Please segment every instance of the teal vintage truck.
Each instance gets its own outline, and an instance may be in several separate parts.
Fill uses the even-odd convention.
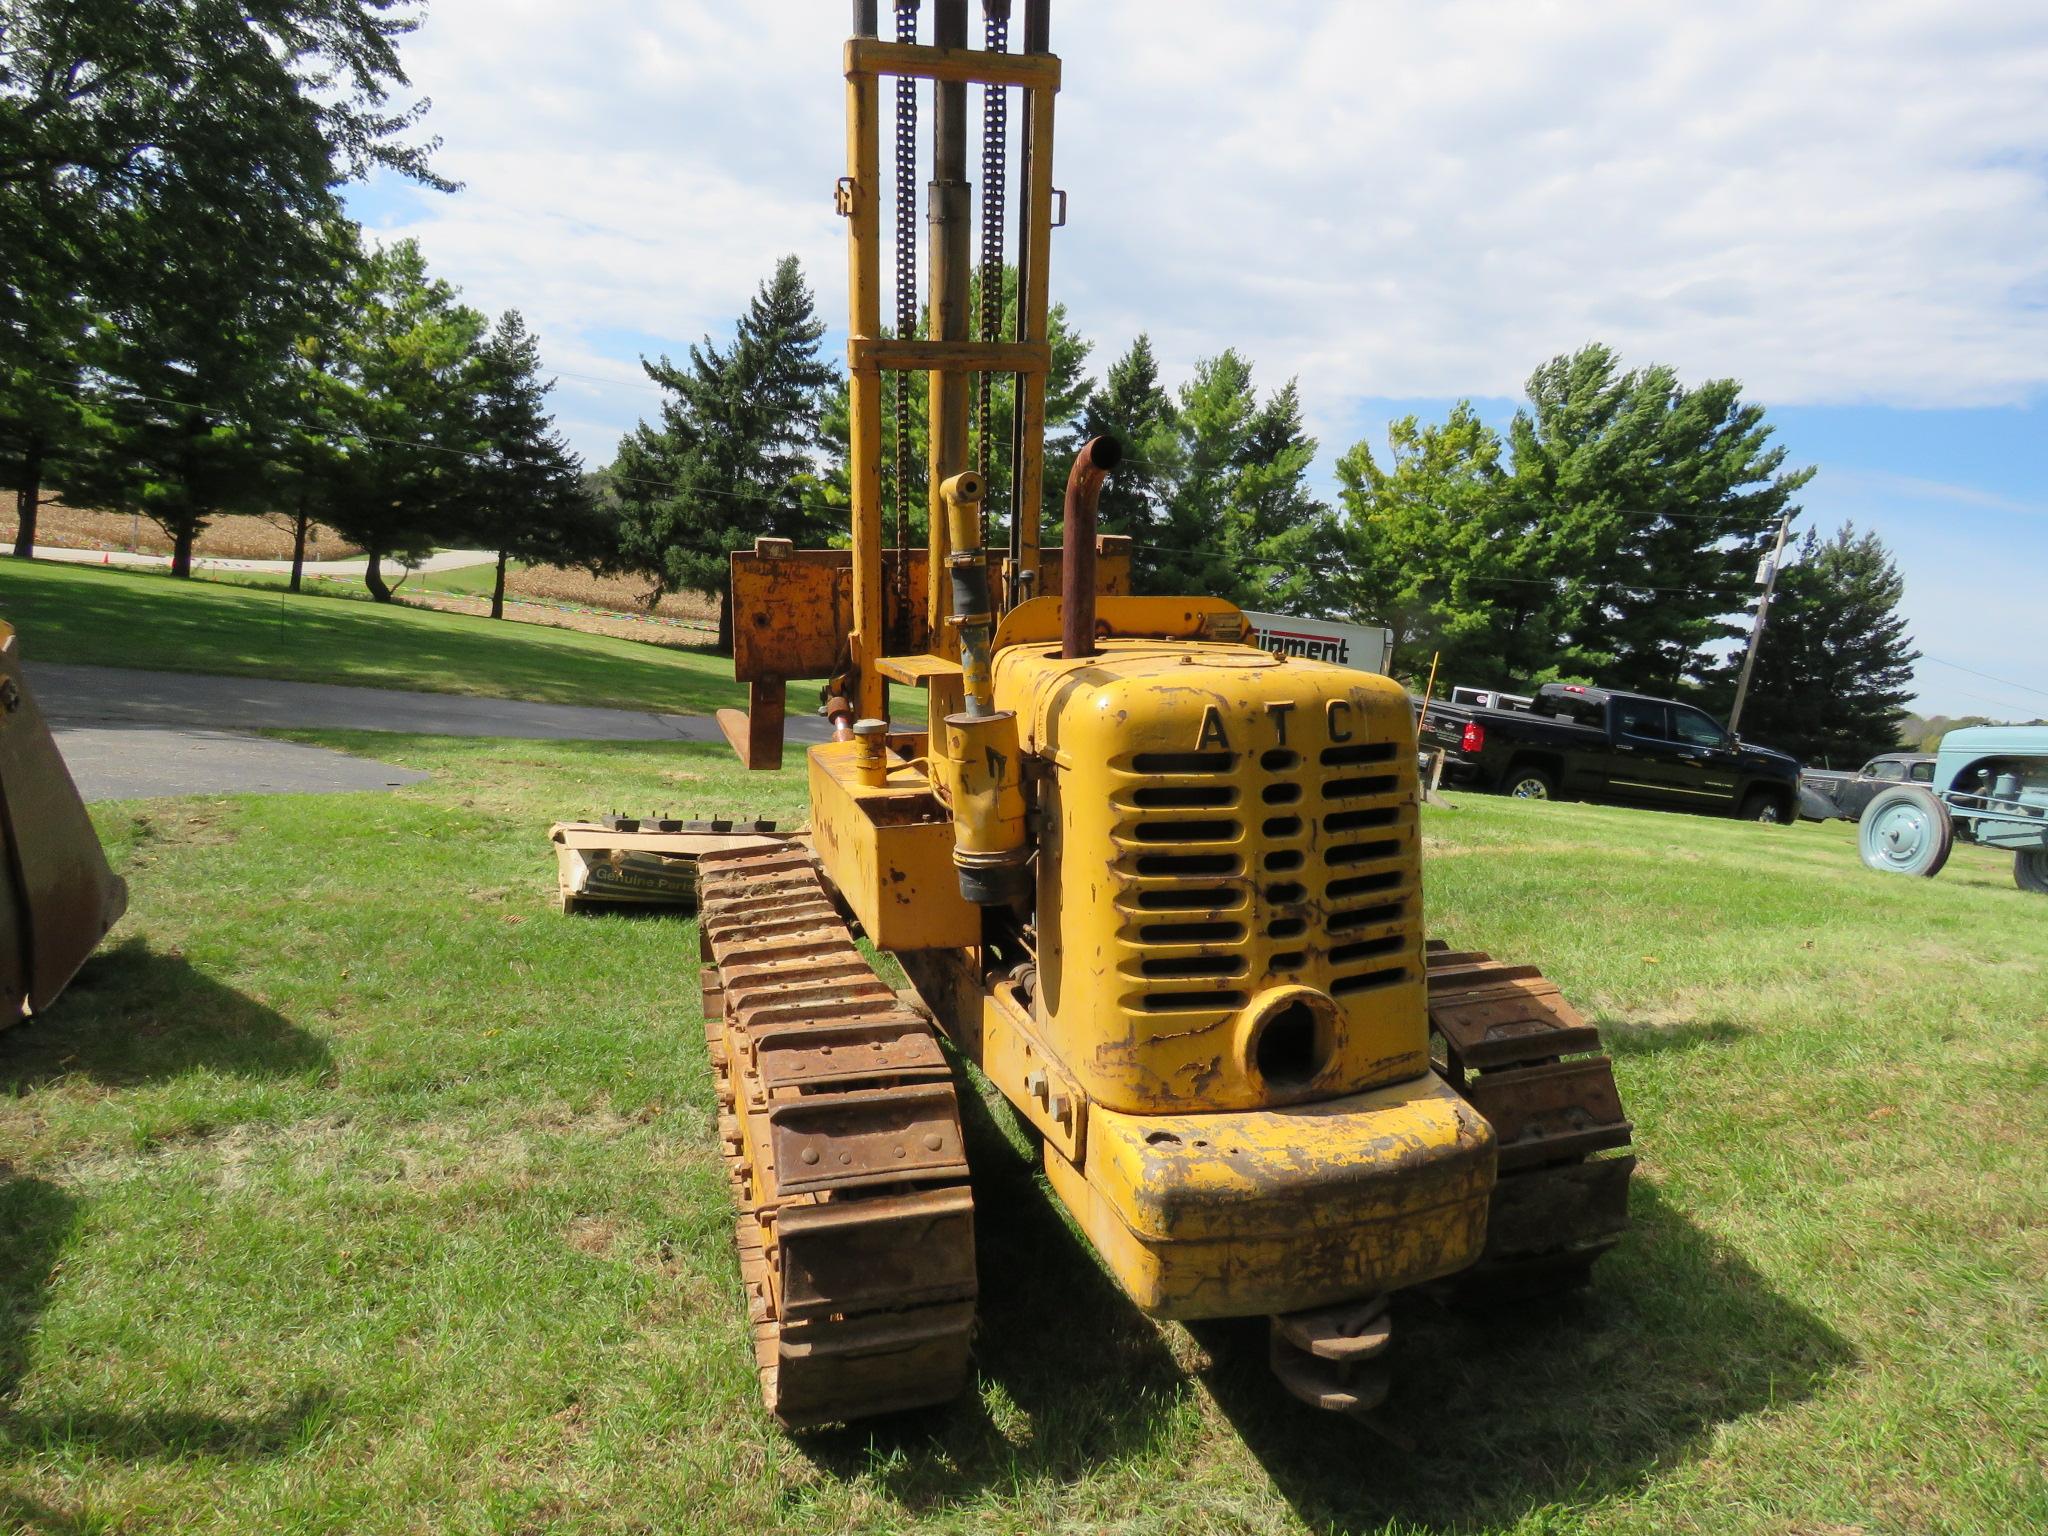
[[[1859,820],[1859,846],[1865,864],[1880,871],[1931,877],[1943,867],[1957,838],[1983,846],[2013,850],[2015,881],[2022,890],[2048,895],[2048,726],[1983,726],[1950,731],[1941,739],[1930,783],[1896,785],[1873,796]]]

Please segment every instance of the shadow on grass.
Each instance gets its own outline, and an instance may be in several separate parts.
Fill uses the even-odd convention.
[[[1583,1294],[1509,1310],[1468,1313],[1411,1294],[1397,1302],[1394,1393],[1379,1417],[1413,1444],[1401,1448],[1360,1422],[1306,1408],[1287,1396],[1268,1368],[1264,1319],[1192,1325],[1194,1374],[1177,1362],[1160,1327],[1138,1314],[1065,1223],[1034,1173],[1002,1139],[979,1095],[963,1092],[980,1230],[981,1315],[975,1358],[981,1386],[947,1407],[803,1439],[805,1453],[834,1476],[869,1476],[908,1510],[925,1510],[1039,1481],[1067,1481],[1157,1443],[1178,1406],[1204,1388],[1301,1519],[1317,1531],[1377,1530],[1397,1521],[1432,1530],[1514,1521],[1547,1506],[1588,1506],[1687,1458],[1719,1424],[1805,1398],[1854,1356],[1846,1342],[1640,1181],[1633,1197],[1635,1228]]]
[[[18,1174],[0,1163],[0,1441],[13,1450],[95,1455],[123,1461],[186,1456],[255,1457],[274,1455],[301,1444],[332,1415],[331,1393],[310,1389],[280,1407],[241,1418],[178,1410],[129,1412],[93,1405],[63,1404],[21,1413],[11,1403],[27,1372],[33,1329],[47,1301],[54,1270],[78,1222],[79,1201],[52,1182]],[[32,1530],[69,1530],[68,1518],[13,1495],[0,1496],[0,1515]]]
[[[1849,1344],[1811,1313],[1774,1292],[1754,1267],[1704,1233],[1640,1178],[1632,1196],[1633,1231],[1600,1265],[1591,1290],[1560,1299],[1481,1312],[1442,1307],[1417,1296],[1397,1301],[1393,1391],[1378,1418],[1415,1442],[1401,1449],[1359,1424],[1297,1406],[1282,1396],[1267,1367],[1264,1324],[1207,1325],[1197,1331],[1215,1360],[1205,1379],[1216,1401],[1301,1519],[1318,1531],[1376,1530],[1395,1521],[1433,1530],[1515,1521],[1544,1506],[1583,1507],[1634,1487],[1663,1467],[1679,1464],[1722,1423],[1805,1399],[1855,1356]]]
[[[0,1034],[0,1092],[18,1092],[79,1074],[107,1086],[130,1086],[171,1078],[196,1068],[246,1076],[318,1078],[332,1069],[327,1046],[271,1009],[196,970],[181,954],[159,952],[138,936],[89,958],[51,1011]]]
[[[1069,1480],[1146,1444],[1160,1418],[1193,1389],[1155,1325],[1138,1313],[1068,1227],[1036,1172],[1006,1137],[998,1116],[1020,1126],[1005,1103],[994,1107],[964,1081],[958,1098],[974,1180],[980,1295],[974,1366],[979,1382],[949,1405],[813,1436],[798,1442],[816,1464],[837,1476],[871,1475],[908,1509],[926,1509],[1026,1480]]]

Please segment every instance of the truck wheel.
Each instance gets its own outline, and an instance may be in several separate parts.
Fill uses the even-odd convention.
[[[1866,807],[1859,823],[1859,849],[1864,863],[1873,870],[1925,877],[1935,876],[1947,861],[1953,846],[1953,825],[1946,806],[1927,790],[1914,786],[1896,786],[1878,793]]]
[[[2048,895],[2048,848],[2037,848],[2016,851],[2014,871],[2016,884],[2023,890],[2037,894]]]
[[[1556,797],[1555,781],[1551,774],[1541,768],[1526,767],[1514,769],[1508,776],[1503,791],[1511,798],[1538,800],[1550,800]]]
[[[1751,793],[1743,802],[1739,813],[1740,819],[1769,824],[1781,824],[1795,818],[1788,817],[1778,797],[1765,789]]]

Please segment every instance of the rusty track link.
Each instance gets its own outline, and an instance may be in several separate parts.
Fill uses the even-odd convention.
[[[778,1421],[794,1429],[945,1402],[965,1385],[976,1293],[972,1198],[951,1071],[930,1022],[904,1006],[861,955],[814,862],[804,849],[706,854],[699,863],[706,1036],[718,1082],[721,1141],[737,1209],[737,1240],[764,1400]]]
[[[1479,1263],[1451,1283],[1460,1294],[1478,1300],[1503,1300],[1550,1293],[1587,1283],[1592,1265],[1627,1230],[1627,1186],[1637,1160],[1625,1151],[1632,1139],[1608,1057],[1599,1053],[1599,1036],[1535,967],[1504,964],[1481,952],[1455,952],[1432,940],[1427,955],[1430,1023],[1450,1081],[1492,1124],[1499,1143],[1499,1176],[1489,1211],[1487,1243]]]

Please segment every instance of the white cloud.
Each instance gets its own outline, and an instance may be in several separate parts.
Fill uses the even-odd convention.
[[[1057,180],[1073,194],[1074,223],[1056,238],[1055,291],[1106,349],[1148,328],[1175,369],[1224,344],[1240,345],[1272,380],[1297,372],[1318,419],[1339,422],[1362,397],[1514,393],[1535,361],[1594,337],[1699,376],[1733,373],[1764,401],[1975,404],[2018,401],[2048,382],[2048,14],[2033,5],[1552,3],[1344,4],[1225,0],[1087,6],[1055,5],[1055,45],[1065,57]],[[842,1],[438,0],[404,55],[445,144],[439,164],[468,187],[454,198],[401,198],[374,225],[421,238],[432,262],[484,306],[524,308],[560,367],[632,358],[621,331],[683,343],[725,327],[777,255],[801,255],[829,320],[844,314],[843,231],[828,202],[843,152]],[[648,395],[630,379],[586,401],[581,447],[602,454]]]

